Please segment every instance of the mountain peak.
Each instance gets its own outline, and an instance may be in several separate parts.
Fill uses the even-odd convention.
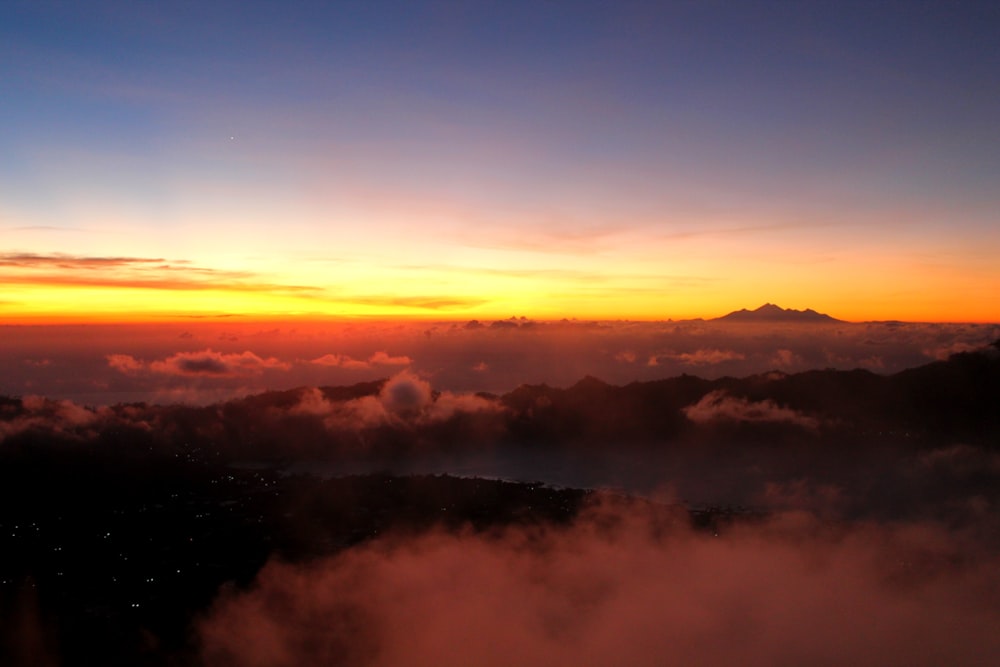
[[[768,302],[753,311],[742,309],[714,319],[717,321],[746,322],[780,322],[793,323],[797,322],[808,323],[831,323],[840,321],[828,315],[820,313],[812,309],[799,310],[782,308],[777,305]]]

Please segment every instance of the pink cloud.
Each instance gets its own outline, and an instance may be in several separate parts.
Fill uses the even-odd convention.
[[[31,430],[37,430],[79,437],[92,435],[90,428],[103,416],[107,415],[107,409],[95,410],[84,407],[68,400],[52,400],[36,395],[27,395],[20,400],[23,412],[10,419],[0,420],[0,440]]]
[[[386,351],[377,351],[368,360],[369,363],[373,365],[386,365],[390,366],[409,365],[413,362],[409,356],[390,356]]]
[[[647,363],[650,366],[657,366],[667,361],[673,361],[690,366],[696,366],[713,365],[725,362],[742,360],[746,358],[744,354],[733,350],[725,350],[713,348],[706,348],[689,352],[679,353],[671,351],[658,353],[650,357]]]
[[[259,374],[269,369],[286,370],[290,369],[290,364],[273,357],[263,358],[250,351],[239,353],[222,353],[208,349],[197,352],[179,352],[163,359],[147,363],[126,354],[110,354],[105,356],[110,367],[127,375],[134,375],[146,372],[182,376],[231,377]]]
[[[696,403],[682,409],[687,418],[697,423],[705,423],[719,420],[751,422],[779,422],[795,424],[808,429],[816,429],[819,425],[818,420],[804,415],[790,408],[779,406],[773,400],[751,401],[745,398],[732,396],[723,390],[716,390],[705,395]]]
[[[317,387],[303,390],[298,402],[289,410],[289,414],[322,417],[327,428],[335,430],[354,430],[386,425],[409,427],[446,420],[459,413],[501,412],[504,408],[499,402],[470,394],[458,394],[450,392],[435,392],[427,381],[404,369],[386,382],[377,395],[342,401],[330,401]]]
[[[789,367],[803,363],[802,357],[789,349],[782,348],[777,350],[771,359],[771,363],[779,367]]]
[[[341,367],[351,369],[360,369],[369,368],[369,364],[364,361],[354,359],[347,355],[331,354],[326,354],[310,361],[310,363],[323,366]]]
[[[144,370],[145,366],[142,362],[130,355],[124,354],[107,354],[106,358],[109,366],[114,369],[126,374],[135,374]]]
[[[871,667],[887,664],[944,664],[960,667],[987,664],[1000,650],[999,560],[988,549],[970,552],[954,537],[926,524],[830,526],[801,513],[778,515],[762,523],[732,526],[716,535],[690,530],[685,517],[634,502],[605,500],[568,527],[515,528],[483,534],[434,531],[409,538],[387,538],[308,564],[268,563],[250,588],[226,590],[197,626],[205,664],[234,666],[318,664],[440,666],[628,665],[646,667],[674,664],[713,667],[726,665],[837,664]]]
[[[259,374],[267,369],[287,370],[291,365],[272,357],[262,358],[249,350],[239,353],[221,353],[208,349],[198,352],[183,352],[177,353],[161,361],[155,361],[149,364],[149,370],[158,373],[172,375],[205,376],[226,377]]]
[[[355,359],[347,355],[335,354],[326,354],[311,360],[310,363],[323,366],[332,366],[350,369],[366,369],[375,366],[404,366],[412,364],[412,359],[406,355],[392,356],[385,351],[377,351],[366,360]]]

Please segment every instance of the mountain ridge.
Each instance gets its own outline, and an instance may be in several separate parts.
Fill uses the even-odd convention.
[[[754,310],[742,309],[711,320],[722,322],[774,322],[797,323],[839,323],[843,321],[823,313],[820,313],[810,308],[804,310],[786,309],[769,302]]]

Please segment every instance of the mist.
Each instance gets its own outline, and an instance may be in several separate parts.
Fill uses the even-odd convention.
[[[965,532],[948,530],[934,522],[829,522],[799,510],[698,530],[673,506],[599,495],[570,526],[539,525],[486,532],[433,530],[417,535],[389,536],[325,559],[297,564],[271,561],[247,590],[227,590],[197,625],[205,664],[212,666],[331,664],[354,665],[701,665],[988,665],[1000,649],[1000,564],[995,552]]]

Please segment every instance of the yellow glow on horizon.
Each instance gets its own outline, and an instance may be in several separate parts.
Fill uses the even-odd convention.
[[[514,316],[542,320],[569,318],[588,320],[628,320],[647,321],[717,317],[741,308],[754,309],[767,300],[787,308],[803,309],[809,307],[848,321],[898,320],[920,322],[995,322],[999,319],[990,301],[960,301],[943,294],[925,294],[921,300],[893,300],[890,296],[866,302],[851,302],[849,296],[827,294],[821,299],[788,289],[780,296],[751,296],[748,290],[726,294],[722,289],[701,294],[699,298],[659,297],[647,293],[597,289],[544,290],[480,297],[480,304],[466,296],[471,290],[453,297],[454,303],[437,303],[417,297],[398,296],[397,303],[379,298],[321,299],[293,294],[226,290],[163,290],[142,288],[20,285],[7,290],[0,306],[0,319],[3,323],[174,322],[196,319],[296,320],[309,321],[368,319],[407,320],[497,320]]]
[[[279,253],[247,259],[231,256],[195,261],[131,258],[129,253],[25,255],[0,269],[0,322],[130,322],[241,318],[268,320],[400,319],[411,320],[497,320],[515,316],[535,319],[646,320],[710,318],[769,302],[793,309],[811,308],[846,321],[1000,322],[1000,279],[990,264],[946,264],[843,247],[830,248],[826,255],[807,248],[721,239],[669,241],[629,238],[615,246],[580,249],[445,246],[412,250],[413,257],[402,257],[397,246],[387,257],[356,255],[341,259],[310,256],[294,261]]]

